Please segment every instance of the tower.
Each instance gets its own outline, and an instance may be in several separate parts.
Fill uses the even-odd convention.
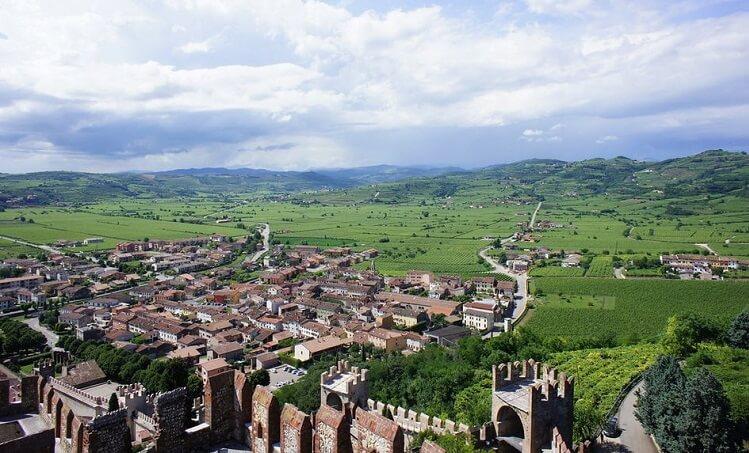
[[[337,410],[341,411],[345,405],[350,403],[358,407],[367,407],[367,401],[369,397],[369,384],[367,380],[367,376],[368,370],[350,366],[349,362],[342,360],[321,375],[321,406],[327,405]]]
[[[557,434],[566,444],[572,445],[573,395],[574,381],[565,375],[532,360],[497,365],[493,367],[492,420],[499,443],[511,446],[524,453],[534,453],[549,447]]]

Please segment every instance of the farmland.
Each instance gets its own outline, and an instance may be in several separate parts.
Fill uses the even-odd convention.
[[[532,280],[533,291],[538,295],[536,307],[527,323],[527,327],[542,336],[561,335],[572,337],[604,336],[609,335],[621,341],[634,341],[655,337],[662,331],[669,316],[676,314],[698,313],[724,324],[749,305],[749,281],[715,281],[629,280],[554,277],[539,277]],[[606,297],[613,298],[613,302],[599,303],[584,298]],[[576,304],[574,296],[583,297]]]
[[[545,246],[552,249],[588,251],[600,254],[607,252],[613,255],[620,254],[648,253],[656,255],[665,252],[690,251],[698,250],[695,243],[706,243],[723,255],[749,256],[749,231],[747,227],[749,216],[744,198],[731,196],[719,197],[686,197],[678,201],[681,210],[675,210],[673,200],[643,199],[626,199],[610,196],[598,196],[589,198],[567,199],[562,198],[545,202],[538,214],[538,219],[554,222],[560,227],[541,232],[538,242],[524,246]]]
[[[10,258],[15,258],[21,255],[34,256],[38,254],[39,250],[35,248],[24,245],[19,244],[9,241],[0,238],[0,260]]]
[[[111,249],[119,242],[131,240],[141,240],[146,237],[154,239],[176,239],[218,233],[236,236],[247,233],[243,230],[225,224],[219,225],[214,224],[202,225],[161,220],[114,216],[63,208],[35,208],[33,209],[10,210],[0,213],[0,234],[38,244],[49,244],[59,240],[80,240],[90,237],[101,237],[105,242],[82,248],[78,250]]]
[[[591,277],[612,277],[613,273],[612,258],[609,256],[597,256],[592,259],[590,266],[586,271],[584,275]]]

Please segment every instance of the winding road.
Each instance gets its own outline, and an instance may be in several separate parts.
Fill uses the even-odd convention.
[[[595,451],[602,452],[610,452],[655,453],[659,453],[652,440],[645,432],[643,427],[634,415],[637,398],[636,392],[644,386],[642,382],[633,388],[627,395],[620,406],[617,414],[622,434],[617,438],[608,438],[604,437],[604,441],[599,445],[597,445]]]
[[[493,247],[487,247],[479,251],[479,256],[492,266],[492,272],[504,274],[513,278],[517,283],[517,291],[515,294],[515,304],[511,317],[513,324],[525,311],[527,306],[528,292],[528,277],[526,273],[515,273],[505,266],[498,262],[487,253]],[[506,239],[502,239],[502,243],[510,241],[510,237]]]

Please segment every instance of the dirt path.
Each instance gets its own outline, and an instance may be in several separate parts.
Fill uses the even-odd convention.
[[[62,253],[60,250],[49,246],[31,243],[13,238],[5,236],[0,236],[0,238],[8,241],[31,247],[36,248],[52,253]]]
[[[534,211],[531,218],[529,226],[532,229],[534,226],[537,214],[540,209],[542,202],[539,202]]]
[[[713,255],[719,255],[715,250],[711,248],[708,244],[704,243],[695,243],[694,245],[703,249],[706,250]]]

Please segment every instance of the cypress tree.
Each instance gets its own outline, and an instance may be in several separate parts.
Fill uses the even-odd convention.
[[[115,411],[119,409],[119,403],[117,395],[113,392],[110,397],[109,399],[108,406],[108,411],[110,412]]]

